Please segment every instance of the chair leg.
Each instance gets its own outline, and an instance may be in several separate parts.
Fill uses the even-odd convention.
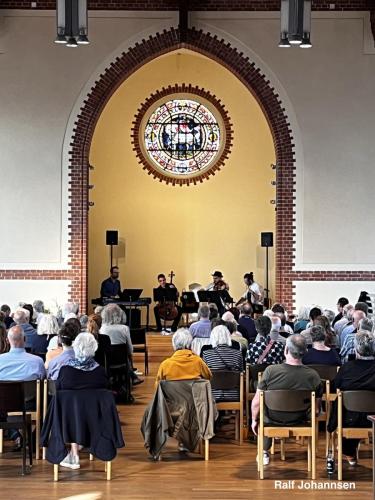
[[[343,461],[342,450],[342,436],[339,435],[338,438],[338,447],[337,445],[338,451],[338,480],[341,481],[342,481],[342,465]]]
[[[315,480],[316,478],[316,449],[317,441],[316,436],[314,430],[313,431],[313,435],[311,439],[312,440],[311,451],[312,472],[312,479]]]
[[[270,450],[270,454],[273,455],[274,455],[275,451],[275,438],[272,438],[272,442]]]
[[[260,479],[263,480],[264,478],[264,473],[263,454],[263,438],[261,438],[260,440],[259,438],[260,444],[259,448],[258,461],[259,465]]]
[[[27,429],[28,435],[28,439],[29,457],[29,463],[30,467],[32,466],[33,458],[33,443],[32,430],[32,426],[31,423],[29,427],[28,425],[28,431]],[[36,459],[39,459],[39,457],[36,457]],[[39,450],[37,449],[36,449],[37,451]]]
[[[145,354],[145,373],[147,376],[149,372],[148,361],[148,352],[146,347]]]
[[[58,473],[59,471],[58,466],[59,468],[58,464],[54,464],[53,468],[54,480],[56,483],[58,480]]]
[[[0,429],[0,453],[3,453],[3,429]]]
[[[22,467],[21,474],[24,475],[25,475],[26,471],[26,437],[27,433],[26,426],[24,426],[22,430]]]
[[[205,461],[208,461],[209,459],[209,441],[207,438],[205,441],[205,451],[204,458],[205,456]]]
[[[36,460],[39,460],[40,456],[40,421],[38,421],[38,416],[37,419],[35,431],[36,435],[35,434],[36,448],[36,454],[35,456]]]
[[[280,443],[280,448],[281,460],[284,461],[285,461],[285,442],[283,438],[281,438]]]
[[[240,428],[239,420],[240,422],[240,417],[239,412],[236,412],[235,423],[235,438],[238,442],[240,439],[240,431],[239,426]]]
[[[308,457],[308,472],[311,472],[311,439],[309,436],[308,441],[308,447],[307,451]]]
[[[243,420],[243,406],[239,411],[239,443],[241,447],[243,443],[243,433],[244,429]]]
[[[106,465],[106,480],[109,481],[111,480],[111,461],[109,461],[105,463]]]

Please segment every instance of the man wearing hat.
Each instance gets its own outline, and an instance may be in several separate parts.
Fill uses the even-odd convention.
[[[208,285],[206,289],[207,291],[211,291],[211,290],[215,291],[224,290],[229,290],[229,286],[223,279],[223,274],[219,271],[213,271],[215,272],[211,275],[213,278],[213,282]]]

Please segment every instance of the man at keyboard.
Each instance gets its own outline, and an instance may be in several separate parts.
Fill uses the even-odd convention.
[[[119,278],[119,270],[118,266],[113,266],[110,270],[110,277],[103,281],[101,285],[100,295],[102,299],[103,297],[115,299],[113,298],[119,298],[121,291],[121,286]]]

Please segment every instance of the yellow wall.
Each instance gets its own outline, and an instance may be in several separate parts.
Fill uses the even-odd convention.
[[[271,184],[273,172],[269,165],[276,159],[270,130],[261,109],[249,91],[227,70],[216,62],[189,51],[179,51],[159,58],[145,65],[122,84],[107,104],[96,127],[90,154],[90,162],[95,168],[90,175],[90,183],[95,185],[89,196],[96,206],[90,208],[89,223],[89,299],[98,296],[101,279],[108,277],[109,251],[105,244],[105,229],[119,230],[120,244],[115,251],[115,261],[120,267],[122,286],[144,288],[143,296],[151,296],[158,272],[169,273],[172,268],[176,274],[175,283],[180,290],[192,282],[209,284],[211,271],[221,270],[231,286],[231,292],[237,299],[243,292],[242,275],[252,270],[258,282],[265,284],[264,249],[260,249],[260,232],[275,230],[275,211],[269,200],[275,197],[275,189]],[[174,83],[198,85],[208,90],[224,103],[233,125],[234,135],[232,151],[222,170],[213,177],[196,186],[174,187],[159,182],[146,173],[135,157],[131,142],[131,126],[138,108],[152,92]],[[273,251],[271,251],[271,286],[273,289]]]

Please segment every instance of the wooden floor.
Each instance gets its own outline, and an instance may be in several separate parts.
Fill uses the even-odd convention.
[[[100,498],[109,499],[248,499],[269,498],[269,494],[276,494],[278,499],[285,499],[293,495],[297,498],[321,499],[322,495],[326,498],[372,498],[372,467],[369,450],[363,449],[361,454],[360,465],[355,468],[344,467],[344,481],[354,481],[356,489],[352,491],[338,491],[332,490],[318,491],[297,489],[302,479],[308,487],[310,483],[306,470],[305,454],[302,447],[291,442],[286,448],[286,462],[281,462],[277,453],[265,471],[266,480],[258,481],[255,458],[256,454],[255,443],[246,442],[240,447],[223,439],[215,438],[211,441],[209,462],[204,462],[199,455],[178,453],[175,441],[171,439],[165,450],[162,462],[152,462],[144,448],[141,434],[139,430],[141,418],[152,393],[155,374],[158,364],[152,364],[151,376],[147,377],[145,383],[135,388],[136,404],[119,407],[126,447],[120,451],[113,465],[113,479],[109,482],[105,481],[104,464],[98,461],[89,462],[87,454],[81,456],[81,469],[77,471],[64,470],[60,467],[60,480],[57,484],[52,481],[52,464],[40,461],[33,466],[31,475],[23,477],[19,475],[20,454],[6,452],[0,459],[0,499],[59,499],[74,497],[82,500]],[[328,481],[325,472],[325,461],[323,457],[323,447],[321,441],[317,465],[317,482]],[[275,490],[275,480],[295,480],[295,489]],[[137,363],[138,367],[142,366],[141,362]]]

